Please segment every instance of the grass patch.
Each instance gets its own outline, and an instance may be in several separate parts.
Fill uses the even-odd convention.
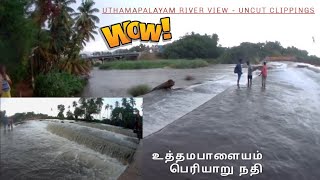
[[[205,67],[209,65],[209,63],[204,60],[199,59],[193,60],[178,59],[176,60],[148,60],[128,61],[116,61],[105,63],[100,66],[100,69],[118,69],[122,70],[131,69],[148,69],[159,68],[163,68],[167,67],[177,69],[189,69],[194,68]]]
[[[134,97],[135,97],[146,94],[149,92],[150,92],[151,88],[147,85],[146,84],[142,84],[140,85],[134,86],[129,89],[128,88],[128,93]]]
[[[205,61],[209,64],[219,64],[219,63],[218,59],[205,59]]]

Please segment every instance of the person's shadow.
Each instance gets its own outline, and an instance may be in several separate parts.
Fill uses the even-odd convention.
[[[264,93],[266,92],[266,88],[265,87],[261,87],[261,92]]]
[[[8,133],[13,132],[13,128],[5,128],[3,131],[3,133],[4,135]]]

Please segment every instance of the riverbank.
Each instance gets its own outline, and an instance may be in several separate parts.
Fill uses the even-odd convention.
[[[196,68],[205,67],[209,65],[207,61],[200,59],[193,60],[179,59],[158,59],[156,60],[145,60],[125,61],[116,61],[108,62],[101,64],[99,68],[102,70],[113,69],[125,70],[134,69],[150,69],[163,68],[184,69]]]

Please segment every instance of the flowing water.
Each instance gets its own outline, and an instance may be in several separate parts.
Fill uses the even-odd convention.
[[[211,67],[207,72],[207,76],[202,83],[192,85],[182,89],[174,90],[168,93],[167,91],[159,91],[148,94],[144,96],[144,112],[145,110],[144,119],[144,137],[145,137],[161,129],[199,106],[230,87],[236,84],[237,75],[233,73],[233,69],[235,65],[219,65]],[[240,86],[246,86],[247,69],[245,67],[243,70],[244,73],[240,81]],[[253,74],[255,76],[257,72]]]
[[[208,80],[213,80],[215,75],[219,74],[223,75],[216,78],[221,78],[230,76],[234,75],[232,71],[233,71],[233,65],[215,65],[207,67],[192,69],[152,69],[130,70],[100,70],[96,68],[93,69],[87,85],[82,93],[82,96],[87,97],[127,97],[131,95],[127,92],[130,87],[142,84],[148,84],[151,88],[155,87],[169,79],[173,79],[175,82],[175,88],[180,88],[189,86],[196,83],[201,83]],[[189,81],[184,80],[186,76],[191,76],[195,78],[195,80]]]
[[[144,137],[146,137],[155,132],[156,132],[199,106],[225,90],[230,87],[235,86],[236,82],[236,76],[232,73],[234,65],[219,65],[210,69],[208,76],[204,82],[181,89],[172,91],[168,93],[167,91],[159,91],[145,95],[144,98],[144,109],[145,113],[144,124]],[[301,63],[281,63],[273,62],[267,65],[272,69],[268,71],[281,73],[279,81],[282,82],[290,82],[302,86],[306,92],[309,91],[313,92],[318,90],[317,86],[312,86],[315,82],[320,81],[319,74],[320,68],[310,65],[304,64],[306,68],[297,68],[297,64],[303,64]],[[246,73],[247,69],[244,67],[242,77],[240,81],[240,88],[246,88],[246,79],[247,75]],[[259,69],[252,74],[254,79],[259,73]],[[304,81],[305,79],[309,81]]]
[[[56,123],[49,123],[47,127],[48,130],[53,133],[66,138],[70,140],[86,146],[96,151],[110,156],[117,159],[126,165],[133,155],[137,146],[138,142],[137,138],[128,137],[121,134],[117,134],[110,132],[98,129],[94,129],[89,127],[84,126],[80,126],[76,124]]]
[[[237,88],[234,84],[202,105],[178,119],[174,120],[177,116],[165,118],[159,118],[160,123],[156,124],[157,117],[150,116],[146,118],[143,125],[153,127],[153,130],[162,129],[154,127],[160,125],[165,128],[155,133],[151,131],[149,136],[145,138],[143,151],[144,177],[148,179],[154,176],[164,179],[208,179],[208,177],[215,179],[236,179],[240,170],[235,170],[234,175],[223,177],[216,174],[178,174],[170,173],[169,169],[170,163],[166,164],[161,161],[151,161],[151,154],[157,152],[163,157],[170,149],[175,153],[207,152],[218,153],[224,152],[228,153],[237,152],[255,152],[259,150],[263,155],[262,163],[263,167],[262,174],[252,177],[240,177],[244,179],[279,180],[287,179],[294,180],[318,180],[320,176],[319,168],[320,164],[320,78],[319,67],[309,66],[302,68],[297,68],[297,63],[269,63],[274,68],[269,70],[266,89],[261,89],[261,79],[254,79],[252,88],[241,87]],[[160,114],[165,111],[175,114],[173,106],[178,106],[181,111],[185,103],[182,99],[167,95],[161,95],[175,99],[175,104],[170,105],[167,101],[157,101],[167,109],[155,108],[158,112],[151,112]],[[236,168],[240,165],[252,165],[253,161],[231,161],[225,160],[213,161],[196,161],[203,165],[230,165]],[[191,98],[198,94],[189,91],[185,99]],[[195,161],[183,161],[180,165],[192,165]],[[205,87],[201,92],[209,92]],[[148,112],[145,107],[145,117]],[[208,89],[214,89],[213,85]],[[186,106],[192,106],[192,102]]]
[[[42,121],[30,121],[17,126],[11,131],[1,129],[1,156],[0,179],[117,179],[127,166],[124,163],[134,150],[137,142],[130,137],[101,130],[69,123],[58,123]],[[126,157],[121,156],[126,152]],[[47,130],[47,128],[51,130],[54,134]]]

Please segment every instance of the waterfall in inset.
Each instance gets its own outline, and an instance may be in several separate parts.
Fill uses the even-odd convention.
[[[103,130],[100,128],[93,128],[92,125],[84,123],[77,124],[71,123],[54,123],[50,122],[47,127],[48,131],[72,141],[76,142],[96,151],[109,156],[117,159],[124,164],[128,164],[133,156],[138,144],[138,140],[137,138],[124,135],[122,134],[130,134],[129,130],[119,128],[117,131],[123,133],[116,133],[111,131]],[[112,127],[110,125],[109,129]],[[116,127],[113,129],[117,129]]]

